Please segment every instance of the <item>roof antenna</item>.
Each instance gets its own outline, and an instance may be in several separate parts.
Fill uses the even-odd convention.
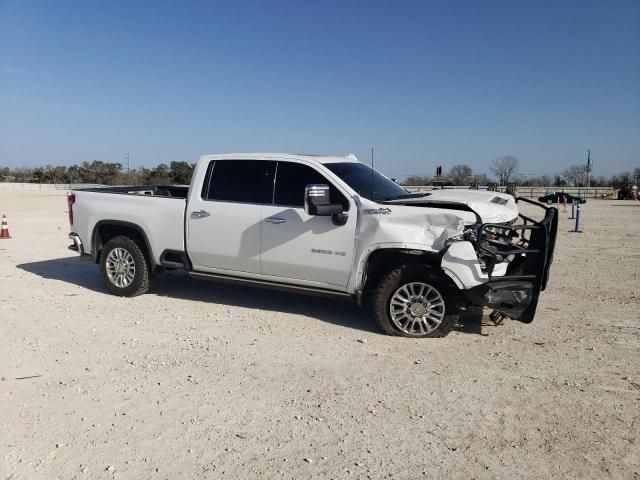
[[[373,200],[374,177],[374,147],[371,147],[371,187],[370,200]]]

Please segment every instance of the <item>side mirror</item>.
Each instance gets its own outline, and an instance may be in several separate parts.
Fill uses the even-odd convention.
[[[305,186],[305,200],[304,204],[306,213],[310,215],[325,216],[339,215],[344,211],[342,204],[330,204],[330,187],[325,184],[313,184]]]

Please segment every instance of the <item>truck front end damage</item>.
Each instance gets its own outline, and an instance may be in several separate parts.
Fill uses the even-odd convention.
[[[519,212],[518,222],[500,223],[484,223],[471,226],[466,229],[461,239],[452,239],[442,258],[442,269],[456,284],[460,289],[463,299],[468,305],[485,306],[492,309],[501,316],[505,316],[528,323],[534,319],[540,292],[546,288],[556,240],[558,217],[556,208],[550,207],[519,197],[515,201],[528,203],[544,210],[544,217],[538,221]]]
[[[385,202],[385,208],[371,208],[364,200],[359,229],[360,244],[370,248],[372,244],[381,248],[396,248],[413,253],[430,253],[439,259],[441,270],[457,286],[460,306],[485,306],[494,310],[493,318],[508,317],[528,323],[534,318],[540,292],[545,289],[552,260],[558,224],[557,209],[522,197],[515,198],[490,192],[449,192],[445,195],[431,194],[420,197]],[[522,213],[519,207],[524,204],[541,210],[542,218],[537,220]],[[358,252],[358,258],[365,259],[369,251]]]

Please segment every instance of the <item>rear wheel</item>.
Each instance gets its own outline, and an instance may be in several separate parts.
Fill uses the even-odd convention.
[[[101,259],[101,271],[103,279],[109,291],[114,295],[131,297],[143,294],[149,290],[151,282],[151,274],[148,262],[140,246],[131,238],[124,236],[117,236],[108,241],[102,252]]]
[[[453,300],[453,295],[451,289],[443,279],[428,267],[421,265],[405,265],[391,271],[381,279],[375,292],[373,300],[373,308],[376,319],[381,328],[389,335],[417,338],[436,337],[443,337],[450,333],[454,326],[458,317],[458,308]]]

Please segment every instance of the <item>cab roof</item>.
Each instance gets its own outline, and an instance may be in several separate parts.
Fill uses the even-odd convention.
[[[299,160],[321,163],[321,164],[350,162],[351,163],[360,163],[355,154],[349,154],[344,156],[309,154],[270,153],[231,153],[229,154],[213,154],[203,155],[199,158],[206,161],[217,160],[278,160],[301,161]]]

